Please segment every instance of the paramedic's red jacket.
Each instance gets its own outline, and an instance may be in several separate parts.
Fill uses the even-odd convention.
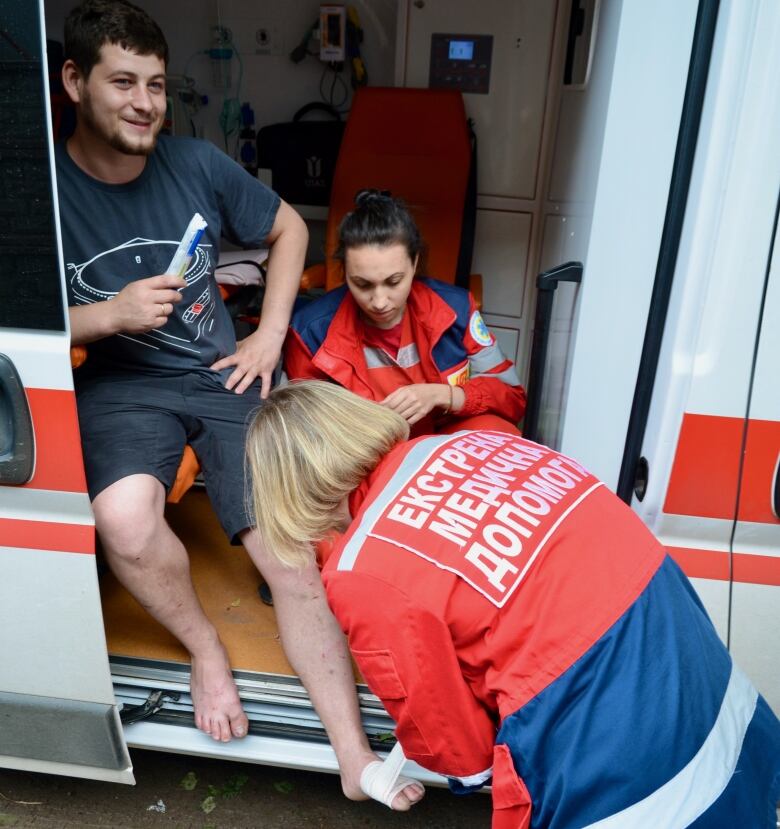
[[[466,395],[465,404],[458,417],[492,413],[516,424],[524,414],[526,396],[512,362],[505,357],[484,323],[470,293],[462,288],[435,280],[417,277],[413,282],[406,310],[411,325],[412,339],[417,347],[422,382],[461,385]],[[372,382],[364,354],[358,307],[345,285],[304,306],[293,315],[284,351],[285,372],[292,379],[316,379],[333,381],[365,398],[380,401],[386,396]]]
[[[544,451],[545,466],[560,457],[529,442],[506,435],[472,433],[477,438],[427,438],[396,448],[353,496],[354,524],[322,569],[329,599],[349,637],[350,647],[370,688],[383,700],[397,724],[397,734],[407,756],[427,768],[455,778],[474,778],[492,767],[497,724],[537,694],[597,639],[644,587],[664,555],[654,538],[636,530],[637,519],[593,478],[560,458],[562,473],[577,480],[576,489],[532,536],[536,543],[574,501],[589,494],[557,529],[522,580],[518,579],[529,559],[524,551],[515,557],[481,555],[481,563],[495,572],[497,584],[464,557],[485,527],[495,523],[495,510],[481,496],[490,497],[490,485],[471,487],[472,493],[458,490],[468,474],[465,465],[478,470],[492,458],[498,475],[520,476],[511,463],[531,463],[531,471],[542,466],[533,456]],[[450,511],[441,522],[452,527],[453,540],[412,525],[424,517],[424,504]],[[434,459],[449,449],[460,466],[443,459],[443,475],[425,471],[431,464],[426,445],[435,442],[447,447],[434,453]],[[577,538],[602,537],[610,526],[608,537],[583,557]],[[500,577],[501,561],[519,568]],[[422,455],[424,463],[408,462],[414,452]],[[510,499],[507,520],[524,525],[512,514]],[[374,521],[374,509],[384,507],[382,517]],[[447,547],[448,557],[437,555],[437,547]],[[498,456],[505,445],[511,447],[504,458]],[[506,490],[498,489],[493,494],[497,501]]]
[[[665,823],[664,804],[655,805],[647,825],[634,813],[615,815],[659,789],[671,814],[696,801],[703,775],[692,783],[679,777],[716,729],[715,717],[730,694],[756,698],[737,672],[685,578],[633,512],[574,461],[519,437],[495,432],[461,432],[453,436],[433,436],[396,447],[351,497],[352,526],[333,548],[322,571],[328,598],[365,680],[397,723],[397,736],[409,758],[468,787],[481,785],[493,775],[494,827],[580,827],[612,815],[616,826],[688,825],[682,822]],[[742,759],[740,783],[761,778],[759,796],[750,790],[748,802],[770,803],[769,784]],[[760,745],[751,758],[772,756],[780,772],[780,730],[775,719],[775,746]],[[683,790],[678,799],[669,794],[671,782]],[[729,766],[718,755],[717,768]],[[745,738],[743,751],[754,750]]]

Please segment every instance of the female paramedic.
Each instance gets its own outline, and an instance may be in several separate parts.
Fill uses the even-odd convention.
[[[396,734],[406,756],[449,778],[453,789],[462,793],[492,781],[493,827],[660,829],[773,829],[780,784],[780,723],[726,651],[688,581],[635,514],[576,461],[513,434],[484,430],[423,437],[404,443],[409,425],[395,413],[328,383],[312,381],[276,389],[256,415],[247,438],[254,483],[254,504],[266,546],[291,565],[309,560],[313,543],[335,529],[344,533],[333,543],[322,572],[329,601],[366,681],[398,724]]]
[[[454,428],[493,428],[518,433],[516,425],[525,411],[525,393],[511,361],[504,356],[477,309],[473,298],[467,290],[432,279],[415,278],[423,243],[413,218],[402,202],[379,190],[364,190],[357,193],[355,208],[342,219],[336,256],[344,265],[346,285],[305,306],[293,316],[285,348],[285,369],[289,378],[331,380],[362,396],[379,402],[402,415],[412,427],[412,435],[429,434]]]

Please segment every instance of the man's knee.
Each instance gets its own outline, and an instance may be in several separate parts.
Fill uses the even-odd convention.
[[[109,555],[136,560],[148,550],[162,524],[165,499],[165,492],[161,483],[149,475],[134,475],[116,482],[97,495],[92,504],[97,531]]]

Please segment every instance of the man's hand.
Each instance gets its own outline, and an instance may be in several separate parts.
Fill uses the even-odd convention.
[[[234,370],[227,379],[225,387],[241,395],[257,377],[261,377],[261,398],[265,399],[271,391],[272,374],[279,360],[291,313],[300,282],[308,239],[308,231],[301,217],[288,205],[282,201],[278,208],[272,229],[265,240],[270,249],[267,267],[265,292],[260,315],[261,322],[256,332],[238,343],[235,354],[216,361],[210,368],[216,371],[233,366]]]
[[[128,283],[112,300],[72,306],[68,309],[71,329],[71,345],[82,345],[117,334],[138,334],[162,327],[167,321],[176,303],[182,300],[181,291],[188,285],[184,279],[171,275],[159,275]]]
[[[229,390],[234,389],[237,394],[243,393],[257,377],[261,377],[261,398],[265,400],[271,389],[273,371],[278,363],[285,334],[274,333],[264,329],[262,324],[253,334],[237,343],[237,349],[234,354],[219,360],[211,366],[212,370],[217,371],[231,366],[235,367],[224,385]]]
[[[391,409],[405,418],[410,425],[414,425],[435,407],[447,408],[450,404],[450,390],[446,384],[413,384],[399,388],[386,397],[380,404]]]
[[[113,327],[120,333],[144,333],[164,326],[176,303],[181,302],[182,296],[181,291],[188,285],[182,277],[165,274],[130,282],[109,303],[113,319]]]

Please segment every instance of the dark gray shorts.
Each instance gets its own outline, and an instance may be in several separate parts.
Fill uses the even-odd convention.
[[[169,490],[174,481],[185,444],[189,443],[198,457],[209,498],[231,543],[238,544],[237,533],[255,524],[247,504],[244,456],[246,429],[253,413],[261,405],[259,380],[241,395],[225,389],[219,377],[194,372],[186,376],[158,377],[123,375],[77,378],[76,385],[79,420],[89,495],[92,500],[108,486],[129,475],[141,473],[153,475]]]

